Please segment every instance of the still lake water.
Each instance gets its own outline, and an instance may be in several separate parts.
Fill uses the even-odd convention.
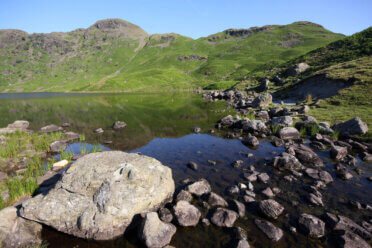
[[[244,170],[232,168],[231,163],[239,159],[244,161],[243,169],[253,164],[259,172],[266,172],[271,176],[270,184],[254,183],[257,200],[265,199],[259,192],[268,187],[278,187],[283,191],[274,198],[285,207],[285,213],[272,223],[282,228],[285,234],[279,242],[271,243],[254,224],[254,219],[263,217],[258,213],[256,204],[247,205],[247,215],[236,222],[236,226],[241,226],[247,231],[250,245],[254,247],[334,247],[331,233],[320,239],[310,239],[300,233],[294,234],[288,231],[290,226],[295,225],[297,217],[304,212],[320,216],[326,210],[349,217],[358,223],[371,218],[370,212],[351,209],[347,203],[351,200],[357,200],[363,203],[372,204],[371,194],[372,184],[365,179],[372,174],[371,164],[359,162],[358,166],[363,170],[363,175],[346,182],[335,177],[333,166],[335,162],[330,160],[328,151],[318,153],[325,163],[325,169],[331,173],[336,181],[322,191],[325,208],[310,206],[304,198],[305,194],[303,186],[312,183],[309,178],[304,177],[295,182],[290,183],[284,180],[285,173],[279,172],[267,165],[267,161],[275,156],[272,152],[281,153],[285,149],[272,146],[268,140],[260,140],[259,149],[251,150],[236,139],[224,139],[224,133],[218,132],[212,136],[207,133],[221,117],[234,112],[226,109],[226,102],[206,102],[199,95],[187,93],[167,94],[71,94],[49,93],[27,93],[25,94],[0,94],[0,128],[16,120],[24,119],[29,121],[33,130],[37,130],[43,126],[51,124],[61,125],[66,122],[71,124],[69,130],[85,134],[87,144],[101,144],[104,150],[120,150],[130,152],[139,152],[157,159],[172,169],[176,187],[181,187],[181,181],[187,178],[196,179],[204,177],[211,183],[213,191],[230,199],[238,197],[226,194],[226,188],[245,181],[242,176]],[[218,228],[212,225],[206,228],[199,224],[196,228],[186,228],[178,227],[171,244],[177,247],[230,247],[232,236],[228,229]],[[134,232],[129,232],[123,237],[109,242],[98,242],[79,239],[45,228],[42,237],[53,247],[141,247]],[[125,129],[118,131],[111,130],[110,126],[117,120],[125,121],[128,125]],[[199,169],[194,172],[185,166],[190,160],[199,163]],[[81,143],[70,144],[68,148],[78,154]],[[192,129],[196,126],[202,127],[202,134],[193,134]],[[93,130],[101,127],[106,131],[102,134],[94,134]],[[213,166],[208,164],[206,160],[214,160],[218,163]],[[254,157],[246,158],[246,153],[253,153]],[[112,140],[112,144],[104,144]],[[203,213],[207,213],[199,206]]]

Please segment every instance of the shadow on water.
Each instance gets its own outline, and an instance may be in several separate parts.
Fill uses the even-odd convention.
[[[352,180],[343,181],[335,177],[333,166],[336,162],[329,160],[329,151],[318,152],[325,163],[324,169],[331,173],[335,181],[322,191],[325,208],[309,205],[305,198],[304,186],[313,182],[305,176],[294,182],[288,182],[283,179],[286,173],[277,171],[267,164],[275,156],[285,150],[281,147],[274,147],[268,140],[260,140],[259,149],[253,150],[243,145],[240,141],[221,138],[222,134],[211,135],[205,134],[190,134],[193,126],[200,126],[206,133],[222,116],[226,115],[224,103],[206,103],[198,95],[181,94],[162,96],[151,94],[144,95],[128,94],[126,95],[69,95],[65,96],[21,99],[0,99],[0,127],[18,119],[28,119],[35,130],[45,125],[67,122],[71,123],[71,130],[86,134],[86,143],[76,143],[69,145],[68,150],[79,153],[85,145],[89,151],[97,143],[103,144],[107,141],[112,141],[112,144],[101,145],[101,150],[120,150],[130,152],[138,152],[155,158],[172,169],[176,187],[182,187],[181,181],[187,178],[195,179],[206,178],[211,184],[213,191],[229,199],[242,199],[236,195],[232,196],[226,192],[226,188],[244,181],[243,173],[253,164],[257,171],[269,173],[270,179],[267,185],[259,182],[254,183],[257,201],[265,198],[259,193],[267,187],[278,187],[282,191],[274,198],[285,207],[285,213],[272,223],[284,230],[284,236],[279,242],[273,243],[255,226],[254,219],[263,217],[258,213],[256,204],[247,204],[247,214],[235,224],[247,230],[249,243],[254,247],[334,247],[330,233],[320,239],[310,239],[299,233],[293,235],[289,230],[289,226],[296,226],[298,216],[304,212],[319,216],[326,211],[344,215],[359,223],[364,219],[372,218],[370,213],[363,210],[354,211],[347,202],[354,199],[366,204],[372,204],[371,194],[372,186],[366,179],[372,172],[370,164],[362,163],[359,159],[358,166],[364,173],[362,177],[355,176]],[[216,227],[212,225],[206,228],[200,224],[195,228],[187,228],[177,227],[177,231],[170,244],[179,247],[231,247],[231,234],[228,229]],[[65,235],[45,226],[42,237],[53,247],[141,247],[134,231],[129,229],[124,236],[114,240],[102,242],[84,240]],[[110,127],[115,120],[124,120],[128,125],[124,130],[113,131]],[[190,161],[198,162],[199,168],[196,172],[185,166]],[[239,159],[245,162],[241,169],[231,167],[232,162]],[[100,126],[106,130],[100,135],[91,132]],[[207,215],[208,210],[202,210],[200,201],[193,202]],[[207,160],[217,161],[216,165],[209,164]],[[246,157],[247,153],[252,153],[253,157]]]

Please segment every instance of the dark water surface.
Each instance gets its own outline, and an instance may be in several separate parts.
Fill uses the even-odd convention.
[[[274,198],[285,207],[285,213],[272,223],[284,230],[284,237],[277,243],[270,242],[266,237],[254,224],[254,218],[263,218],[256,210],[256,204],[247,205],[247,215],[236,222],[236,226],[242,226],[248,233],[249,244],[253,247],[334,247],[333,237],[329,234],[320,239],[311,239],[299,233],[293,235],[289,230],[289,226],[296,226],[296,221],[299,215],[304,212],[319,216],[326,211],[344,215],[359,223],[364,219],[372,218],[370,211],[350,209],[349,200],[357,200],[363,203],[372,204],[372,183],[365,178],[372,175],[371,164],[358,163],[364,174],[346,182],[336,178],[333,167],[335,162],[329,159],[329,150],[319,153],[325,164],[325,170],[329,171],[335,180],[326,190],[321,190],[325,207],[316,207],[309,205],[305,199],[304,185],[309,185],[312,181],[304,176],[296,182],[289,183],[282,178],[287,174],[278,171],[267,164],[276,154],[280,154],[285,149],[272,146],[268,140],[260,140],[259,148],[255,150],[246,147],[239,140],[223,139],[223,132],[212,135],[207,134],[209,129],[213,128],[217,120],[228,113],[224,102],[204,102],[200,96],[187,93],[169,95],[149,94],[101,95],[68,95],[58,94],[44,95],[31,95],[19,98],[0,95],[0,127],[19,119],[25,119],[31,122],[31,128],[36,130],[45,125],[52,124],[71,123],[71,130],[85,134],[87,144],[102,144],[103,150],[121,150],[131,152],[138,152],[156,158],[172,169],[176,187],[181,187],[181,181],[186,178],[197,179],[204,177],[211,183],[213,191],[224,196],[228,199],[242,199],[226,194],[226,188],[245,181],[242,176],[245,169],[253,164],[258,172],[267,172],[270,176],[270,182],[266,185],[256,182],[254,184],[257,201],[265,198],[259,193],[267,187],[278,187],[283,191]],[[177,247],[231,247],[232,235],[228,229],[218,228],[212,225],[206,228],[200,225],[193,228],[178,227],[171,244]],[[100,242],[83,240],[57,232],[49,228],[44,228],[43,237],[52,247],[141,247],[134,232],[127,232],[125,236],[112,241]],[[123,120],[129,125],[123,130],[113,132],[110,127],[115,120]],[[78,154],[83,143],[70,144],[68,149]],[[196,172],[191,170],[185,165],[190,161],[198,162],[199,168]],[[231,162],[239,159],[244,161],[243,168],[237,169],[232,167]],[[191,134],[194,126],[200,126],[205,134]],[[102,135],[94,134],[93,130],[100,127],[106,130]],[[207,160],[214,160],[218,163],[214,166],[207,163]],[[254,153],[253,157],[247,159],[246,153]],[[113,143],[105,146],[104,141],[111,141]],[[198,206],[201,211],[206,214],[202,207]]]

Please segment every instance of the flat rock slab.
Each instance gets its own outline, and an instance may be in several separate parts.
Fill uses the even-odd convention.
[[[163,165],[157,159],[141,155],[116,151],[89,154],[79,159],[64,172],[61,179],[52,190],[45,195],[40,194],[24,202],[20,210],[20,216],[50,226],[58,230],[78,237],[99,240],[108,240],[123,234],[126,228],[131,222],[134,215],[157,210],[164,203],[170,200],[174,192],[174,184],[171,169]]]

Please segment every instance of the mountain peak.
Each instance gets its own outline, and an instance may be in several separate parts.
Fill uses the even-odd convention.
[[[149,35],[140,27],[134,24],[124,20],[116,18],[111,18],[113,19],[106,19],[97,21],[97,22],[88,28],[88,31],[93,30],[99,30],[106,33],[114,33],[122,35],[128,38],[137,39],[141,39]]]

